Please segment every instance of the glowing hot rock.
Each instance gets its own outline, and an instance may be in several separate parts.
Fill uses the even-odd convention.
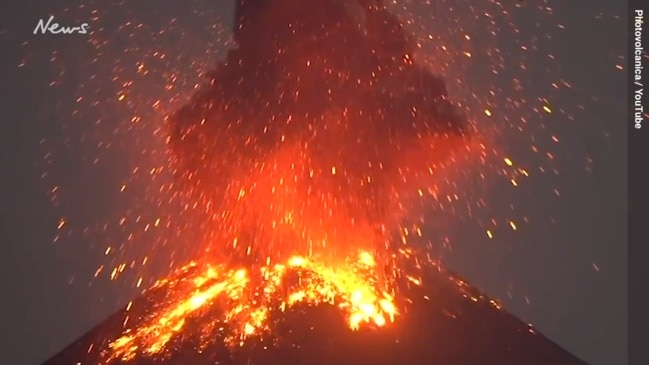
[[[174,277],[156,284],[155,288],[164,286],[168,290],[165,300],[135,328],[128,330],[110,345],[111,358],[127,361],[140,355],[153,356],[162,353],[170,342],[176,338],[182,339],[185,334],[183,330],[189,321],[199,321],[201,328],[201,346],[207,346],[216,334],[222,334],[227,344],[231,346],[241,345],[246,337],[268,333],[271,328],[269,317],[272,312],[283,311],[299,304],[312,305],[327,303],[338,307],[353,331],[364,325],[380,327],[394,321],[397,313],[392,294],[381,284],[373,256],[367,252],[361,252],[356,258],[340,265],[326,265],[305,257],[295,256],[282,264],[268,265],[255,272],[244,269],[230,269],[223,266],[204,265],[192,263],[180,270]]]

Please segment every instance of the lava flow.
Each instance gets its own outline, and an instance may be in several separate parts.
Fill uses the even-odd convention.
[[[243,268],[234,270],[221,266],[189,264],[172,278],[160,282],[156,286],[166,286],[169,305],[165,299],[160,309],[136,329],[128,332],[111,344],[112,356],[127,361],[132,359],[139,353],[154,355],[160,353],[175,335],[182,336],[185,323],[189,318],[201,322],[201,335],[200,346],[210,346],[219,337],[231,346],[242,345],[244,340],[248,337],[267,333],[271,330],[269,320],[271,313],[281,311],[300,303],[309,304],[329,303],[336,306],[345,313],[349,326],[357,330],[363,323],[381,327],[389,321],[394,321],[396,311],[392,295],[381,290],[373,271],[376,264],[370,254],[364,252],[346,268],[324,266],[310,259],[296,256],[292,258],[285,264],[278,264],[262,268],[259,272],[251,272]],[[215,302],[222,304],[217,311],[206,307]]]
[[[238,345],[248,337],[272,332],[272,313],[302,304],[330,303],[341,310],[352,330],[364,325],[380,328],[394,320],[398,313],[396,281],[405,278],[417,284],[416,274],[408,275],[405,267],[395,264],[410,252],[402,235],[419,231],[420,217],[412,218],[418,203],[443,195],[443,186],[452,184],[449,166],[468,160],[471,153],[485,148],[469,134],[469,127],[448,98],[444,82],[414,62],[416,45],[395,15],[379,0],[342,1],[242,0],[237,3],[234,39],[237,44],[187,106],[170,119],[170,147],[175,153],[176,176],[205,243],[196,249],[198,260],[155,286],[166,292],[151,314],[133,320],[134,324],[109,346],[110,358],[123,360],[163,354],[171,341],[200,337],[201,347],[220,336],[230,345]],[[200,334],[185,332],[189,321],[200,323]],[[420,260],[412,259],[412,268],[420,267]]]

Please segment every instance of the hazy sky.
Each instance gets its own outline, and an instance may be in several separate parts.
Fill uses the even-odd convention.
[[[487,239],[484,229],[470,220],[451,225],[448,235],[454,241],[452,254],[446,254],[446,265],[492,296],[501,299],[506,308],[533,325],[556,342],[592,364],[626,364],[627,319],[626,178],[625,86],[624,73],[614,66],[627,63],[618,57],[624,54],[626,38],[625,21],[616,17],[624,14],[625,2],[610,0],[548,1],[556,18],[552,22],[566,24],[561,37],[551,40],[551,50],[574,89],[556,103],[576,109],[575,121],[567,121],[560,112],[545,117],[544,124],[562,142],[551,147],[557,156],[559,176],[530,179],[524,189],[514,190],[496,183],[488,194],[492,209],[506,211],[513,199],[531,223],[514,232],[504,230],[493,240]],[[87,74],[75,72],[88,62],[89,55],[81,37],[37,37],[31,33],[38,19],[55,12],[70,22],[83,23],[93,7],[61,14],[63,8],[79,9],[79,1],[56,0],[43,4],[28,0],[2,6],[0,109],[2,116],[0,159],[2,175],[0,194],[0,269],[4,299],[0,364],[36,364],[63,348],[127,301],[136,290],[102,281],[87,285],[103,257],[102,238],[98,234],[64,236],[53,245],[62,208],[54,208],[47,193],[49,180],[57,180],[61,190],[78,196],[60,204],[77,219],[70,222],[80,231],[83,226],[99,224],[125,204],[111,194],[129,157],[119,152],[105,153],[103,163],[88,170],[87,145],[74,139],[93,122],[70,128],[76,95]],[[195,29],[206,29],[182,43],[188,53],[210,40],[209,14],[231,14],[232,2],[215,0],[159,5],[153,12],[146,1],[133,5],[105,6],[107,17],[102,23],[116,26],[132,15],[152,29],[163,29],[172,16],[190,24],[196,13]],[[505,139],[508,149],[519,161],[533,163],[528,144],[513,137]],[[40,144],[42,140],[66,142],[50,167],[43,163],[48,144]],[[531,89],[544,82],[544,75],[531,73],[527,83]],[[522,38],[540,30],[532,25],[520,28]],[[202,61],[209,64],[217,59],[214,54]],[[47,86],[52,80],[60,80],[60,87]],[[509,39],[503,39],[499,46],[507,50]],[[593,161],[587,170],[585,155]],[[40,178],[45,170],[51,171],[46,179]],[[110,38],[110,27],[101,30]],[[26,60],[30,67],[17,67]],[[53,51],[59,59],[51,62]]]

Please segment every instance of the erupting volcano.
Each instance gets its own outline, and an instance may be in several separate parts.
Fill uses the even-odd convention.
[[[175,155],[176,177],[205,241],[196,244],[196,259],[168,278],[160,281],[142,298],[49,363],[178,363],[182,364],[247,363],[434,363],[480,363],[491,350],[500,363],[580,363],[501,311],[498,304],[469,289],[463,282],[442,272],[423,248],[410,243],[407,237],[421,235],[425,202],[444,197],[444,186],[452,184],[453,166],[481,158],[486,147],[449,98],[443,80],[415,62],[416,44],[397,17],[388,11],[382,0],[343,1],[238,0],[233,35],[236,45],[189,103],[169,119],[169,145]],[[347,328],[334,324],[339,316]],[[358,354],[374,350],[373,358]],[[424,337],[435,350],[425,348]]]

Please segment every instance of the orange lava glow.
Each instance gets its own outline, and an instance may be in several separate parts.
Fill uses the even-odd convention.
[[[372,254],[362,251],[356,258],[340,265],[328,265],[300,256],[292,257],[284,263],[265,266],[255,272],[244,268],[234,269],[206,264],[192,263],[179,271],[175,277],[160,282],[156,285],[172,288],[167,295],[169,299],[137,328],[127,331],[110,345],[111,358],[129,361],[140,355],[151,356],[160,355],[175,336],[182,336],[187,322],[194,320],[199,321],[204,335],[201,346],[206,346],[216,333],[226,331],[226,326],[231,332],[223,336],[229,346],[241,345],[246,338],[262,334],[271,330],[270,313],[285,310],[299,304],[312,305],[326,303],[339,307],[352,331],[364,326],[382,327],[395,320],[397,312],[392,293],[381,283],[376,271],[376,263]]]

